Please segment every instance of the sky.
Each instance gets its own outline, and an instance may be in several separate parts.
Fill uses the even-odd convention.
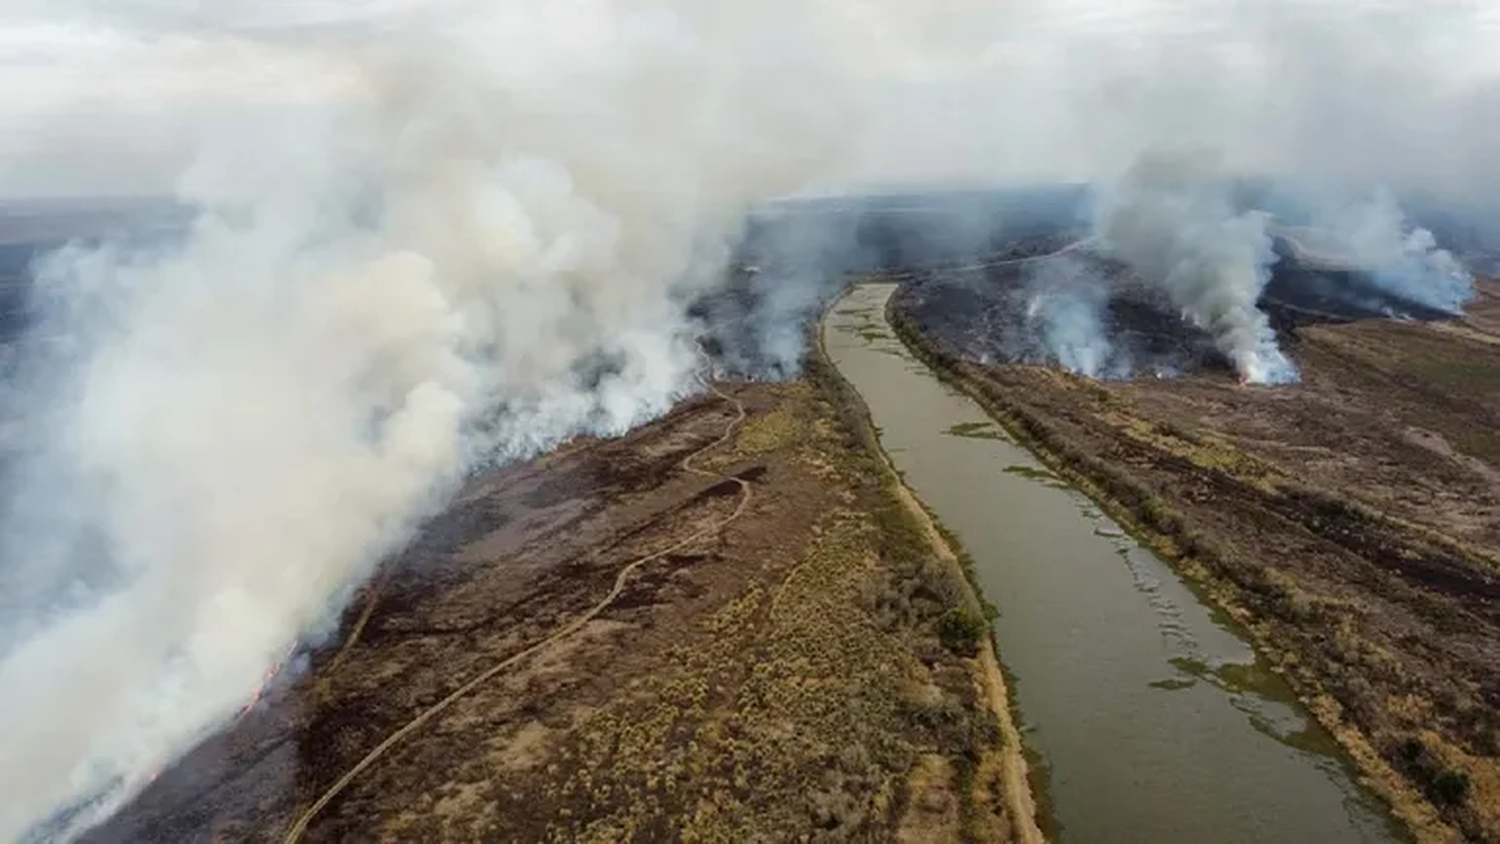
[[[1102,148],[1135,146],[1140,125],[1176,121],[1190,134],[1289,109],[1288,131],[1331,135],[1373,119],[1403,144],[1418,149],[1440,143],[1450,156],[1486,155],[1499,99],[1479,96],[1478,105],[1450,108],[1444,97],[1471,97],[1500,77],[1500,0],[1389,0],[1351,4],[1324,0],[1036,0],[998,4],[987,0],[816,0],[803,4],[790,26],[818,30],[822,48],[867,82],[866,98],[885,103],[862,129],[868,143],[827,181],[1010,178],[1045,169],[1062,176],[1099,162]],[[359,72],[332,44],[355,45],[372,34],[461,10],[466,0],[377,0],[248,2],[244,0],[2,0],[0,9],[0,195],[136,194],[170,192],[199,149],[241,128],[297,124],[302,113],[359,97]],[[1286,73],[1330,79],[1356,72],[1370,78],[1342,80],[1371,96],[1355,120],[1343,117],[1349,103],[1314,103],[1301,84],[1274,81]],[[577,7],[576,27],[588,31],[589,9],[566,1],[557,8]],[[1254,143],[1265,147],[1265,129],[1253,128]],[[1355,64],[1358,69],[1339,68],[1341,50]],[[1339,28],[1358,29],[1357,37],[1338,38]],[[1441,113],[1423,115],[1408,99]]]
[[[294,644],[321,642],[358,586],[478,467],[535,453],[580,433],[617,434],[660,413],[699,385],[701,329],[684,304],[717,287],[747,206],[789,193],[896,185],[1096,179],[1117,186],[1115,241],[1143,243],[1138,257],[1193,270],[1166,274],[1177,304],[1214,317],[1252,344],[1263,336],[1254,306],[1267,244],[1259,225],[1188,189],[1237,173],[1272,173],[1300,193],[1356,203],[1354,232],[1404,248],[1399,213],[1370,200],[1370,187],[1426,185],[1450,198],[1494,202],[1500,179],[1489,158],[1500,145],[1500,33],[1489,1],[1175,0],[347,0],[0,0],[0,197],[173,194],[204,211],[186,233],[135,253],[110,242],[50,254],[37,268],[49,342],[4,388],[29,447],[0,507],[0,721],[14,727],[0,762],[0,840],[9,840],[84,799],[95,809],[69,823],[94,823],[238,711]],[[806,275],[777,284],[770,337],[802,339],[801,314],[816,312],[817,267],[831,246],[805,231]],[[797,342],[775,348],[795,368]]]

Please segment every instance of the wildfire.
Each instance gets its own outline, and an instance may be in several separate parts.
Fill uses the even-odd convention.
[[[265,691],[280,672],[294,651],[296,646],[295,641],[281,657],[265,672],[252,697],[238,713],[236,720],[242,719],[263,698]]]
[[[264,696],[266,690],[280,672],[295,650],[295,641],[281,657],[265,672],[252,697],[239,711],[236,717],[236,722],[244,718]],[[166,766],[159,766],[146,777],[143,787],[149,786],[156,782],[164,772]]]

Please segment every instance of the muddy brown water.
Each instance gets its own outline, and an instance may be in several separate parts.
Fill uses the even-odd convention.
[[[1129,537],[1090,501],[1049,473],[1032,454],[1009,438],[974,401],[941,382],[895,338],[883,315],[892,284],[857,286],[832,309],[824,324],[824,341],[831,359],[867,402],[883,445],[910,486],[960,539],[972,558],[984,597],[1000,610],[994,631],[1019,709],[1049,839],[1068,844],[1276,844],[1404,841],[1377,800],[1358,785],[1332,738],[1320,728],[1223,615],[1211,610],[1159,557]]]

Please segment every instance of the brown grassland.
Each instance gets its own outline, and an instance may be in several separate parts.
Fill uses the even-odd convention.
[[[288,685],[172,769],[89,841],[827,841],[1038,840],[1019,749],[982,609],[959,563],[885,463],[860,401],[816,354],[804,380],[782,384],[728,384],[619,439],[578,441],[546,457],[482,476],[355,600],[336,638]]]

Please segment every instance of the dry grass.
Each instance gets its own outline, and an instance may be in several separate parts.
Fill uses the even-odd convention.
[[[960,643],[942,644],[941,622],[950,609],[972,606],[960,571],[946,564],[883,470],[872,431],[832,372],[814,362],[808,382],[733,387],[749,415],[732,440],[697,464],[753,484],[752,502],[737,522],[640,569],[612,604],[578,632],[524,660],[452,706],[355,780],[313,820],[304,840],[767,841],[894,840],[931,801],[946,799],[956,820],[941,837],[994,840],[1007,808],[984,799],[992,757],[1004,745],[980,686],[981,665]],[[563,453],[477,481],[390,572],[381,591],[351,612],[350,627],[363,623],[358,641],[320,656],[300,683],[173,771],[95,840],[190,840],[229,829],[241,840],[275,840],[291,818],[382,738],[479,673],[545,638],[607,594],[621,566],[723,520],[738,499],[736,485],[684,474],[680,461],[723,431],[727,416],[721,402],[697,401],[621,440],[583,442]],[[917,775],[919,759],[934,760],[952,775],[925,782]]]

